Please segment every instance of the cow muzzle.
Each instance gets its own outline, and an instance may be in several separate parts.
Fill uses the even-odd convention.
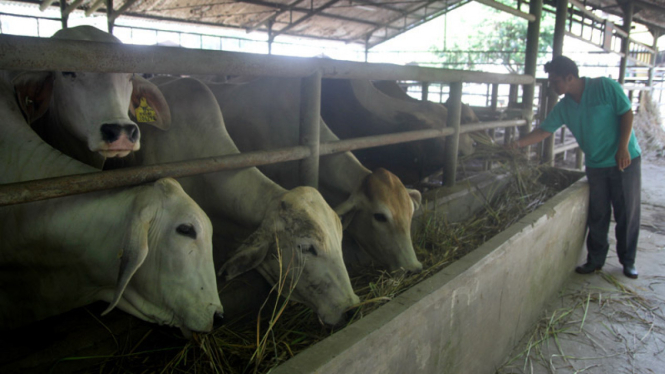
[[[115,157],[125,157],[132,151],[137,151],[140,147],[140,132],[138,126],[134,124],[127,124],[123,125],[117,124],[105,124],[100,127],[101,136],[104,146],[98,151],[104,156],[108,158]]]

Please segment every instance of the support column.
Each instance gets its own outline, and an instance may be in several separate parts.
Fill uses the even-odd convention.
[[[66,12],[67,6],[67,1],[65,0],[61,0],[60,4],[61,16],[61,21],[62,29],[66,29],[68,26],[68,19],[69,13]]]
[[[454,129],[455,133],[445,138],[445,156],[443,175],[443,185],[449,187],[455,185],[456,175],[456,171],[458,160],[459,134],[461,118],[462,98],[462,82],[454,82],[450,84],[449,98],[447,102],[448,115],[447,120],[447,126]]]
[[[113,5],[113,0],[107,0],[107,27],[108,33],[113,34],[114,22],[113,14],[114,10]]]
[[[647,87],[653,87],[654,70],[658,53],[658,39],[661,35],[661,31],[658,29],[651,29],[651,33],[654,39],[652,47],[654,53],[652,54],[650,66],[648,74],[648,80]],[[652,95],[653,98],[653,91],[651,91]]]
[[[421,85],[421,100],[424,101],[428,101],[429,85],[430,85],[429,82],[422,82]]]
[[[540,30],[540,24],[542,13],[542,0],[531,0],[529,13],[535,17],[534,21],[529,22],[527,33],[525,65],[524,73],[535,78],[537,65],[538,50]],[[523,85],[522,108],[522,117],[528,122],[519,128],[520,136],[530,133],[533,121],[533,105],[535,94],[535,80],[533,84]],[[530,155],[530,147],[526,147],[526,154]]]
[[[554,38],[553,39],[553,57],[561,56],[562,54],[568,11],[568,0],[557,0],[556,14]],[[551,136],[544,140],[543,153],[543,162],[553,167],[554,163],[554,136]],[[550,112],[558,101],[558,95],[553,91],[549,89],[549,83],[548,86],[548,91],[549,91],[547,107],[547,115]]]
[[[624,55],[621,59],[620,66],[619,79],[619,83],[623,85],[625,81],[628,53],[629,55],[630,36],[630,32],[633,18],[634,2],[630,1],[622,6],[624,12],[623,23],[622,29],[626,32],[627,36],[623,39],[621,47],[621,51]]]
[[[300,121],[300,145],[304,145],[310,148],[311,152],[310,157],[300,160],[299,168],[301,185],[310,186],[318,189],[319,169],[320,125],[321,82],[322,73],[319,71],[310,76],[302,79],[301,86]]]

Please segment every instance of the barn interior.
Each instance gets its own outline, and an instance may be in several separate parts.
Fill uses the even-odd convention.
[[[95,45],[83,42],[0,35],[0,67],[5,70],[43,70],[119,72],[196,75],[269,76],[304,77],[303,90],[312,90],[313,102],[320,101],[321,79],[360,79],[400,81],[415,89],[424,101],[437,89],[450,98],[446,129],[367,137],[355,141],[347,139],[334,143],[302,143],[311,150],[304,154],[269,152],[234,163],[231,159],[201,161],[195,168],[192,164],[169,165],[155,170],[120,170],[105,179],[65,177],[47,190],[36,182],[0,187],[1,204],[5,205],[135,184],[165,176],[179,177],[237,167],[253,166],[279,161],[316,159],[327,154],[444,136],[449,148],[457,150],[461,133],[487,130],[498,143],[509,141],[537,124],[556,100],[545,94],[545,82],[534,80],[538,60],[536,56],[538,33],[537,21],[544,12],[556,13],[561,19],[557,26],[553,54],[560,54],[564,35],[590,42],[608,53],[622,56],[618,74],[631,98],[638,103],[642,92],[651,90],[657,65],[658,39],[665,29],[665,0],[618,1],[613,0],[563,1],[514,1],[509,4],[491,0],[476,1],[529,21],[529,38],[524,74],[515,75],[409,66],[280,56],[271,54],[272,42],[294,37],[357,44],[365,50],[365,62],[370,49],[456,9],[462,9],[470,0],[414,1],[389,2],[360,0],[302,1],[271,1],[249,0],[223,2],[195,1],[130,1],[77,0],[72,2],[42,1],[24,1],[45,9],[60,8],[62,26],[66,28],[68,15],[74,11],[107,15],[109,32],[113,30],[115,20],[121,17],[133,17],[159,21],[212,26],[262,34],[267,44],[267,55],[254,55],[223,51],[197,51],[157,46]],[[52,352],[47,360],[55,360],[50,369],[55,372],[73,370],[67,364],[77,362],[76,370],[90,370],[86,358],[69,358],[67,346],[55,348],[77,319],[100,314],[106,306],[94,305],[89,309],[76,311],[74,319],[55,327],[43,323],[33,328],[33,332],[20,338],[25,345],[10,352],[34,359],[28,349],[32,334],[39,335],[46,329],[52,329],[51,342],[43,342]],[[117,313],[103,328],[124,333],[135,345],[119,352],[120,356],[131,357],[144,340],[158,338],[179,346],[183,342],[165,330],[147,330],[131,317]],[[566,167],[582,169],[583,159],[574,141],[561,135],[533,149],[533,156],[551,165],[568,153]],[[475,109],[482,122],[464,130],[462,120],[464,83],[486,83],[489,93],[488,106]],[[468,170],[486,171],[493,166],[487,159],[460,169],[461,159],[452,151],[437,176],[438,184],[452,189],[468,176]],[[630,39],[631,23],[645,25],[653,36],[653,46]],[[317,166],[301,169],[302,183],[316,186]],[[79,340],[91,348],[101,343],[80,331],[67,342]],[[622,18],[625,25],[617,25],[596,15],[597,10]],[[508,105],[500,111],[497,106],[499,88],[508,92]],[[625,72],[633,67],[645,68],[648,74],[634,79]],[[316,104],[303,101],[301,110],[317,112]],[[314,372],[331,363],[326,360],[319,368],[308,367],[301,372]],[[346,363],[336,363],[337,367],[324,372],[344,371]],[[188,359],[205,361],[207,356],[201,354]],[[292,367],[285,367],[281,372],[298,372]],[[198,342],[200,347],[212,347],[210,339],[205,344]],[[302,131],[314,131],[312,123]],[[114,343],[107,338],[104,344]],[[172,349],[161,345],[158,349]]]

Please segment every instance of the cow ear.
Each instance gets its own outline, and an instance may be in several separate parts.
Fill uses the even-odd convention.
[[[422,196],[420,192],[418,190],[412,189],[407,189],[407,191],[414,205],[414,211],[419,209],[421,205],[422,200]]]
[[[102,314],[103,316],[113,310],[118,303],[130,280],[143,263],[147,256],[149,251],[148,240],[148,234],[151,222],[156,215],[157,205],[149,202],[146,204],[140,196],[137,202],[138,208],[133,211],[131,219],[129,221],[129,228],[128,233],[124,241],[124,246],[119,253],[120,259],[120,266],[113,299],[109,306]]]
[[[223,276],[228,281],[258,266],[265,258],[268,252],[270,245],[270,241],[268,240],[264,230],[261,227],[249,236],[245,242],[231,258],[225,262],[218,272],[218,276]]]
[[[171,122],[171,118],[170,109],[162,93],[156,85],[137,75],[132,78],[133,88],[129,111],[131,115],[136,122],[140,124],[149,124],[166,131],[170,128]]]
[[[15,77],[12,81],[21,108],[26,117],[27,122],[31,124],[42,116],[47,110],[50,104],[53,88],[54,75],[50,72],[23,72]]]
[[[340,218],[342,225],[343,229],[346,229],[354,218],[357,211],[356,206],[356,199],[353,193],[351,197],[336,207],[335,211]]]

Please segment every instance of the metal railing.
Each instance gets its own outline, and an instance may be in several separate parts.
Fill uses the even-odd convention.
[[[139,184],[149,182],[165,177],[178,177],[293,160],[310,159],[310,166],[301,171],[301,181],[318,181],[318,157],[358,149],[447,136],[447,143],[457,148],[460,133],[510,126],[525,126],[526,120],[503,121],[459,126],[462,82],[526,85],[535,83],[533,77],[523,75],[503,74],[383,64],[372,64],[324,59],[249,54],[236,52],[182,49],[156,46],[140,46],[84,41],[45,39],[6,35],[0,35],[0,69],[13,70],[49,70],[172,74],[214,74],[295,77],[306,77],[304,81],[320,91],[320,78],[391,80],[410,80],[451,84],[451,96],[456,98],[449,103],[448,128],[422,130],[321,143],[316,147],[311,138],[302,145],[277,150],[252,152],[165,164],[48,179],[0,186],[0,206]],[[444,167],[447,172],[446,185],[454,184],[457,155],[450,154]],[[316,100],[310,100],[303,109],[304,117],[319,118]],[[318,127],[318,120],[313,120],[302,130],[314,135],[313,125]]]

